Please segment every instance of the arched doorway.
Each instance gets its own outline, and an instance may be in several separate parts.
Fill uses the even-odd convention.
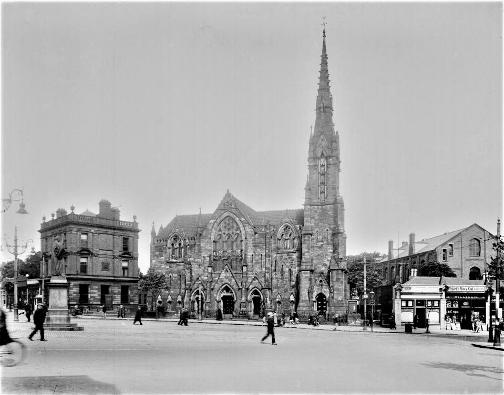
[[[223,316],[229,316],[224,318],[232,318],[233,313],[234,311],[235,301],[235,297],[234,293],[231,288],[227,285],[222,288],[220,293],[220,297],[222,308]]]
[[[204,313],[204,309],[205,295],[203,292],[198,289],[196,290],[195,290],[191,296],[191,312],[192,312],[198,315]]]
[[[255,289],[250,293],[251,307],[251,311],[254,318],[259,318],[259,317],[261,313],[262,300],[262,296],[260,292],[256,289]]]
[[[470,269],[469,276],[469,280],[478,280],[482,279],[481,272],[479,268],[477,267],[473,267]]]
[[[322,293],[319,293],[316,297],[316,307],[318,315],[322,315],[324,316],[326,315],[327,307],[327,300],[326,296]]]

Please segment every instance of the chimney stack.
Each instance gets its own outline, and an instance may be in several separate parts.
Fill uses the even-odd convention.
[[[393,255],[393,240],[389,240],[388,245],[388,260],[392,260],[394,256]]]
[[[409,236],[409,255],[411,255],[415,254],[415,233],[410,233]]]
[[[108,200],[102,199],[99,203],[99,213],[98,215],[99,217],[111,219],[111,204]]]

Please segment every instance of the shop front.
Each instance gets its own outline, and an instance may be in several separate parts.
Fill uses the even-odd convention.
[[[409,323],[413,324],[420,328],[424,328],[428,319],[430,325],[440,325],[441,329],[446,329],[446,322],[453,323],[453,327],[463,329],[471,329],[473,320],[478,317],[483,323],[487,323],[489,314],[490,302],[486,292],[487,288],[483,280],[467,280],[455,278],[421,277],[417,275],[404,284],[397,284],[394,288],[394,314],[397,325]]]
[[[450,318],[451,322],[459,323],[461,329],[472,329],[472,321],[478,317],[482,322],[486,322],[486,303],[487,303],[484,291],[483,289],[479,292],[475,291],[472,293],[452,293],[449,288],[446,297],[446,317]]]

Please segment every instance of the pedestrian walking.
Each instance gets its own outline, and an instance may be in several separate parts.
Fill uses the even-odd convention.
[[[30,322],[31,314],[32,316],[32,307],[30,303],[27,303],[25,309],[25,313],[27,320],[27,322]]]
[[[185,308],[183,309],[182,318],[182,323],[184,326],[188,326],[189,311]]]
[[[274,320],[273,313],[271,312],[269,312],[267,316],[267,332],[265,336],[261,339],[261,343],[263,343],[271,334],[272,338],[272,345],[276,345],[277,343],[275,342],[274,325]]]
[[[392,315],[390,319],[390,329],[392,330],[396,330],[396,324],[394,315]]]
[[[141,325],[143,325],[141,320],[142,316],[142,313],[141,306],[138,306],[138,308],[135,314],[133,325],[135,325],[137,321]]]
[[[40,331],[40,341],[47,341],[44,337],[44,324],[46,316],[46,311],[45,307],[42,303],[38,303],[37,309],[34,313],[33,318],[35,326],[34,330],[31,333],[28,337],[29,341],[33,341],[33,336],[37,333],[35,332]]]
[[[102,307],[103,318],[106,319],[107,317],[107,309],[105,303]]]
[[[178,325],[182,325],[183,323],[183,309],[180,310]]]

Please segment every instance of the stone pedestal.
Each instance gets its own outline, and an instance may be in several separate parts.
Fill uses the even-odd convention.
[[[68,308],[68,289],[69,285],[65,276],[52,276],[50,280],[47,284],[47,286],[49,293],[49,304],[44,328],[48,330],[57,330],[74,331],[83,330],[83,328],[71,323]]]

